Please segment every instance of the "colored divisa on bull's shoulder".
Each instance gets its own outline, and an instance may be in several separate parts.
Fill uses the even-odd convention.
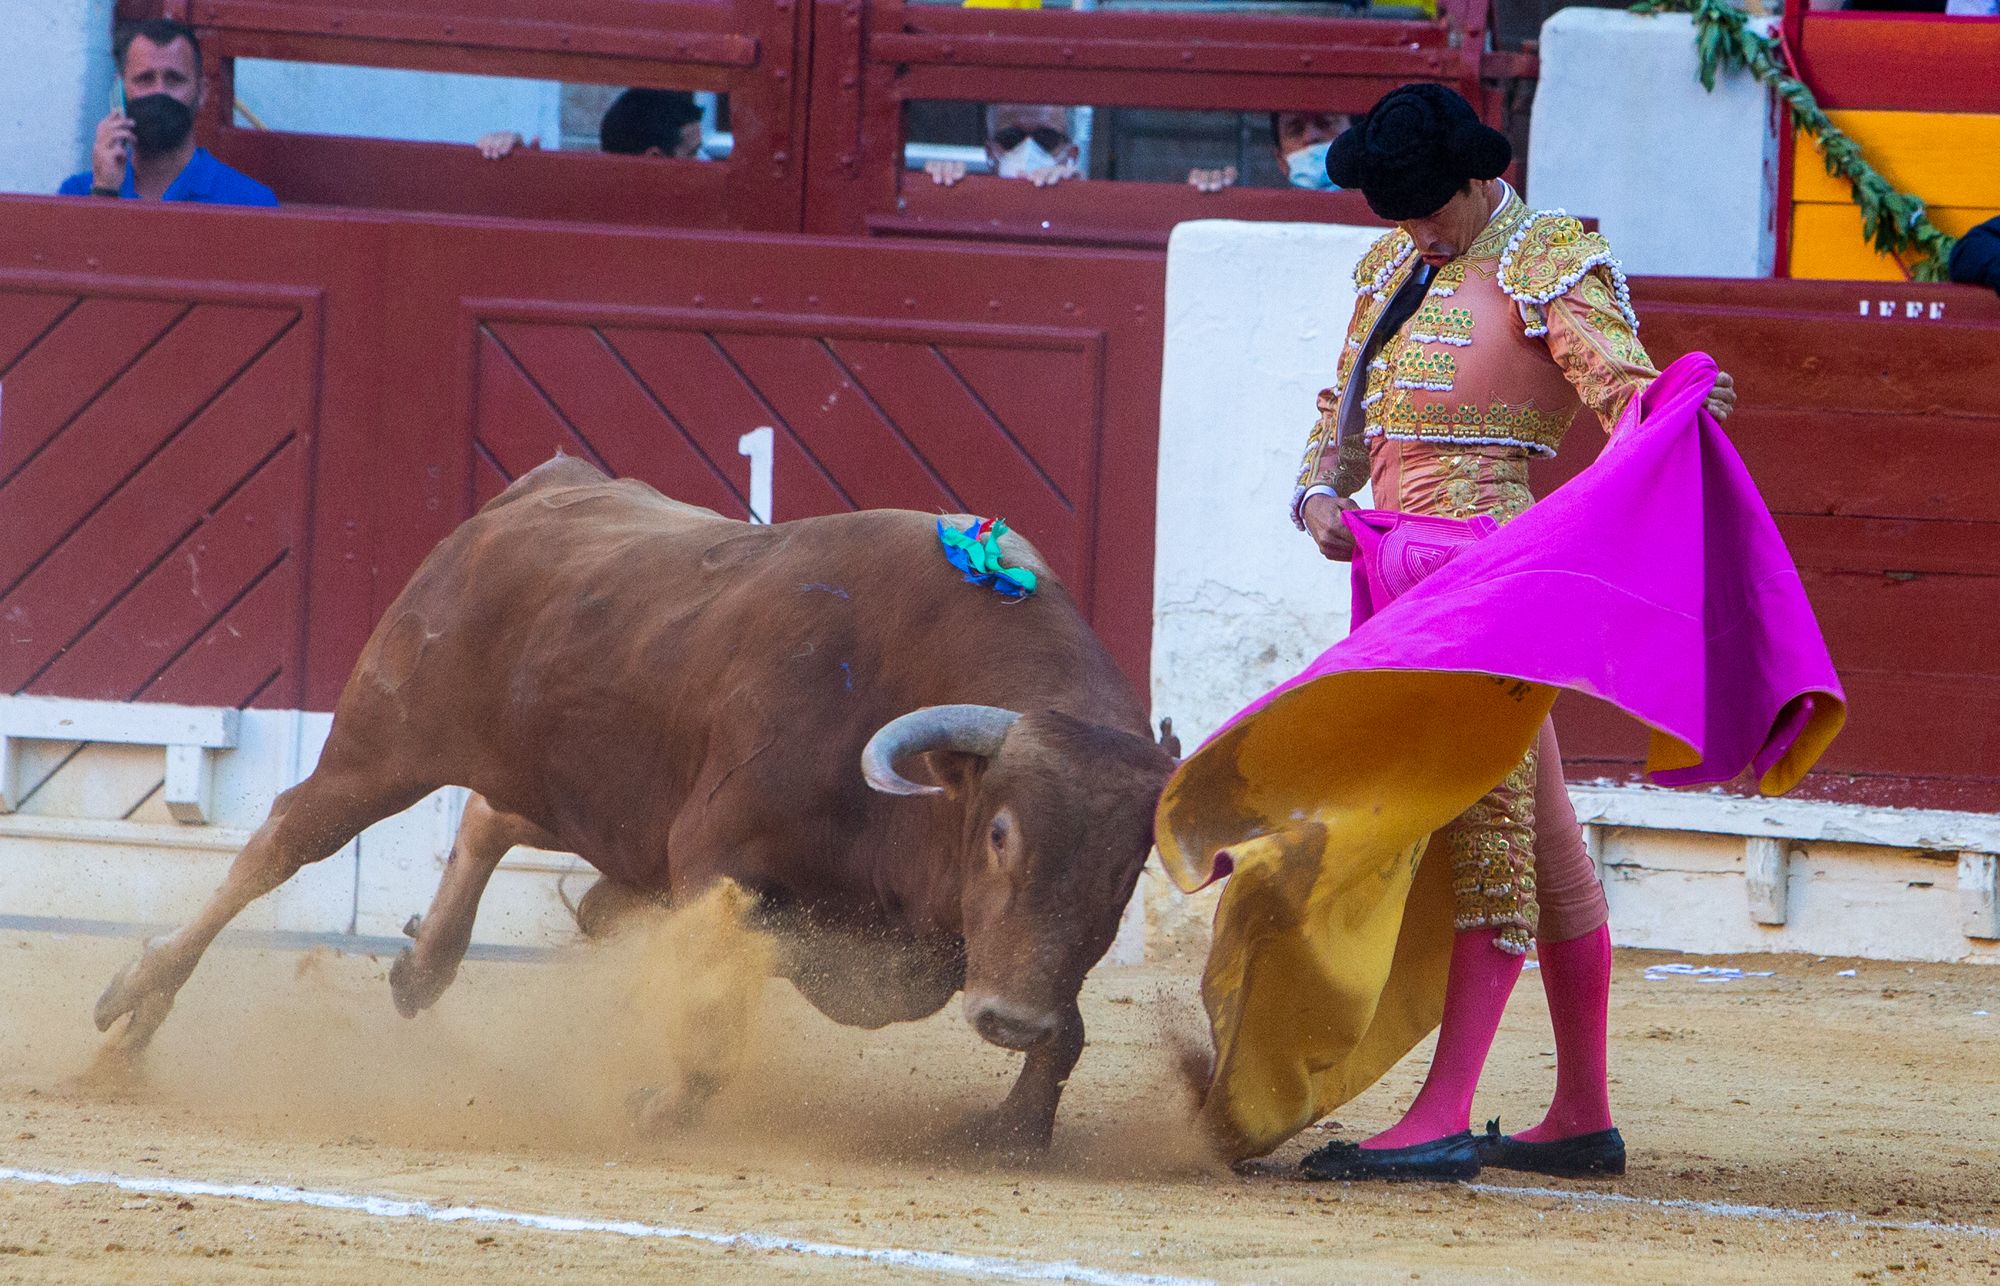
[[[1020,1080],[990,1125],[1008,1141],[1045,1142],[1062,1085],[1083,1044],[1076,997],[1084,975],[1108,947],[1150,847],[1153,808],[1174,758],[1151,738],[1143,705],[1033,547],[1010,536],[1007,557],[1042,577],[1037,594],[1015,601],[966,583],[938,549],[935,515],[880,509],[763,526],[740,523],[560,456],[524,476],[439,544],[378,623],[337,705],[332,730],[313,775],[280,798],[195,922],[148,947],[99,1000],[99,1027],[133,1017],[114,1039],[131,1053],[144,1047],[208,942],[246,904],[375,822],[450,784],[475,792],[437,894],[390,979],[397,1006],[410,1015],[433,1003],[455,975],[487,877],[514,843],[576,852],[603,874],[577,910],[585,926],[637,901],[683,901],[727,878],[753,894],[761,922],[779,936],[781,968],[825,1014],[867,1027],[929,1015],[963,989],[967,1018],[986,1040],[1029,1053]]]

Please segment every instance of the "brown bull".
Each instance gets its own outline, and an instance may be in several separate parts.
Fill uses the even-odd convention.
[[[1001,1140],[1046,1142],[1062,1087],[1084,1044],[1077,997],[1085,973],[1107,949],[1150,847],[1152,808],[1174,760],[1151,739],[1142,707],[1061,586],[1024,544],[1010,556],[1043,576],[1039,593],[1018,602],[966,583],[941,554],[931,515],[880,510],[753,527],[559,457],[522,478],[436,548],[377,626],[339,699],[330,735],[311,776],[283,794],[192,923],[154,942],[108,986],[95,1011],[100,1030],[129,1015],[114,1044],[131,1055],[144,1049],[211,940],[246,905],[374,824],[449,784],[475,791],[432,904],[390,977],[397,1007],[408,1016],[436,1001],[463,960],[482,889],[513,844],[577,852],[604,876],[590,900],[685,899],[727,877],[747,889],[782,942],[781,967],[812,1003],[838,1022],[871,1027],[933,1014],[962,988],[966,1018],[986,1041],[1028,1053],[1022,1073],[990,1127]]]

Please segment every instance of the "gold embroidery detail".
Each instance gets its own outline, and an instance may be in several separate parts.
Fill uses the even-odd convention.
[[[1443,829],[1444,850],[1452,864],[1455,926],[1459,931],[1487,926],[1498,930],[1495,945],[1513,954],[1526,954],[1538,919],[1533,864],[1535,823],[1534,792],[1538,751],[1532,749],[1499,785]]]
[[[1406,260],[1413,257],[1414,243],[1402,229],[1396,228],[1378,238],[1363,255],[1354,270],[1353,279],[1358,290],[1372,294],[1380,301],[1386,300],[1393,292],[1388,289],[1389,282]]]
[[[1571,410],[1544,412],[1531,406],[1515,407],[1496,401],[1483,409],[1475,404],[1461,403],[1455,408],[1430,400],[1419,407],[1409,391],[1395,390],[1368,419],[1367,435],[1419,440],[1519,446],[1535,454],[1553,457],[1575,413]]]
[[[1534,212],[1510,188],[1506,200],[1486,227],[1467,250],[1464,259],[1490,259],[1498,257],[1515,234]],[[1464,268],[1459,266],[1459,280],[1463,280]]]
[[[1419,307],[1410,324],[1409,333],[1411,338],[1423,343],[1440,343],[1466,347],[1472,343],[1474,317],[1469,309],[1446,306],[1434,297],[1428,299]]]
[[[1574,293],[1589,307],[1591,322],[1603,337],[1610,352],[1617,360],[1651,369],[1651,359],[1636,334],[1625,321],[1612,286],[1601,274],[1602,268],[1589,273],[1579,284]]]
[[[1400,388],[1417,388],[1448,393],[1453,388],[1456,374],[1456,363],[1451,354],[1437,350],[1427,350],[1414,344],[1404,343],[1396,352],[1394,367],[1394,386]]]
[[[1533,505],[1524,457],[1501,457],[1488,453],[1467,453],[1443,457],[1444,469],[1424,512],[1459,519],[1490,515],[1504,524]]]

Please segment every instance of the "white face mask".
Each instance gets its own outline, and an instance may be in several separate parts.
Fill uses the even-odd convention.
[[[1286,157],[1290,184],[1297,188],[1317,190],[1337,190],[1327,171],[1327,157],[1332,141],[1323,141],[1291,152]]]
[[[1027,177],[1032,172],[1053,167],[1059,163],[1056,157],[1045,150],[1032,138],[1027,138],[1010,151],[1001,154],[996,161],[995,172],[1001,178],[1014,179]]]

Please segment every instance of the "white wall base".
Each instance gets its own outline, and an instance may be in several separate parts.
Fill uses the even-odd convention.
[[[1213,732],[1249,700],[1295,672],[1348,631],[1350,589],[1345,566],[1329,564],[1289,520],[1290,500],[1320,389],[1330,384],[1355,298],[1352,269],[1382,230],[1335,225],[1293,225],[1212,220],[1181,224],[1172,233],[1168,261],[1157,514],[1152,698],[1156,714],[1170,716],[1188,749]]]

